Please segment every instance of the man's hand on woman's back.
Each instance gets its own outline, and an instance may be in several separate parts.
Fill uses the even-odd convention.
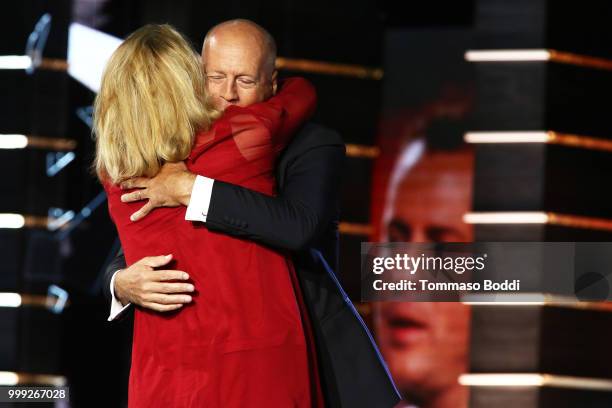
[[[113,287],[116,298],[123,304],[132,303],[155,311],[164,312],[180,309],[184,304],[191,302],[192,298],[188,293],[193,292],[196,288],[189,282],[170,282],[177,280],[186,281],[190,278],[186,272],[175,270],[158,270],[154,269],[168,264],[172,259],[172,255],[162,256],[146,257],[127,268],[121,270],[116,273]]]
[[[121,184],[122,189],[138,189],[129,193],[123,194],[121,198],[123,202],[132,202],[144,200],[148,200],[148,202],[130,217],[132,221],[137,221],[147,215],[154,209],[160,207],[176,207],[181,205],[188,206],[196,175],[188,171],[184,162],[178,162],[176,163],[165,163],[162,167],[159,173],[152,178],[138,177],[126,181]]]

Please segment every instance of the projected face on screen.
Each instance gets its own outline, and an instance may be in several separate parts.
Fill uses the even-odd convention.
[[[416,303],[386,302],[376,304],[374,308],[374,322],[379,344],[393,376],[405,399],[424,407],[458,407],[467,406],[467,390],[458,385],[458,376],[467,370],[470,308],[460,303],[426,302]],[[388,195],[382,229],[383,240],[406,242],[464,242],[474,240],[471,226],[464,223],[462,219],[464,213],[470,210],[473,163],[473,154],[470,149],[463,148],[453,151],[426,151],[414,159],[412,164],[409,157],[404,166],[396,166],[395,173],[391,178],[394,190]]]
[[[463,152],[443,151],[425,154],[402,178],[395,193],[395,199],[392,204],[392,215],[386,227],[387,233],[386,240],[392,242],[468,242],[473,240],[471,225],[463,223],[462,216],[471,209],[472,153],[467,150]]]

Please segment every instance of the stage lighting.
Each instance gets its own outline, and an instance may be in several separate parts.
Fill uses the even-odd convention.
[[[0,69],[29,69],[32,65],[32,60],[29,56],[23,55],[7,55],[3,56],[0,56]]]
[[[20,307],[22,303],[21,295],[17,293],[5,292],[4,293],[0,293],[0,307]]]
[[[544,143],[560,145],[570,147],[612,152],[612,141],[604,139],[580,135],[560,133],[553,131],[480,131],[476,132],[469,132],[465,134],[464,139],[466,143],[476,144],[517,143]]]
[[[20,214],[11,214],[5,213],[0,215],[0,229],[19,229],[25,227],[25,217]]]
[[[0,149],[21,149],[25,148],[28,144],[28,139],[26,135],[18,134],[0,134]]]
[[[549,60],[551,55],[550,51],[542,49],[535,49],[531,50],[527,49],[517,49],[515,50],[470,50],[465,53],[465,60],[472,62],[497,62],[520,61],[545,61]]]
[[[526,373],[511,373],[507,374],[497,373],[480,373],[478,374],[462,374],[459,379],[460,384],[466,386],[518,387],[539,387],[546,386],[550,387],[567,388],[585,389],[609,391],[612,387],[612,381],[607,379],[576,377],[544,374]]]
[[[20,373],[9,371],[0,371],[0,385],[5,386],[12,386],[22,384],[33,385],[31,384],[42,385],[48,385],[58,387],[66,386],[67,382],[67,378],[63,376],[44,374]]]
[[[27,74],[32,74],[37,68],[53,70],[65,71],[67,67],[66,61],[59,59],[47,58],[43,58],[43,51],[45,47],[49,33],[51,24],[51,16],[48,14],[44,14],[37,23],[34,29],[27,39],[25,55],[8,55],[0,56],[0,69],[9,69],[26,70]]]
[[[10,229],[33,228],[48,228],[49,217],[43,216],[26,215],[11,213],[0,213],[0,229]]]
[[[515,212],[484,212],[478,213],[474,212],[465,214],[463,218],[464,222],[468,224],[545,224],[548,222],[549,218],[548,214],[544,212],[522,212],[519,211]]]
[[[94,92],[98,92],[100,85],[103,72],[108,60],[117,47],[121,44],[122,40],[102,32],[77,23],[72,23],[69,29],[68,52],[68,73],[75,79]]]
[[[465,134],[464,140],[468,143],[547,143],[551,137],[548,132],[538,131],[497,131],[495,132],[469,132]]]
[[[34,148],[57,151],[69,151],[75,149],[77,144],[75,140],[67,139],[25,135],[21,134],[0,134],[0,149],[23,149],[27,147]]]
[[[19,377],[17,373],[13,372],[4,371],[0,371],[0,385],[8,386],[13,385],[17,385],[19,382]]]

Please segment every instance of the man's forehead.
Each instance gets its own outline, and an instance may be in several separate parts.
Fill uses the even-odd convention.
[[[218,53],[238,53],[246,55],[253,55],[260,56],[265,52],[264,45],[261,40],[256,37],[240,35],[220,35],[214,34],[206,39],[203,48],[203,54]]]
[[[398,186],[393,207],[394,213],[400,215],[404,218],[414,216],[421,218],[428,218],[439,221],[449,217],[456,218],[456,213],[461,215],[467,211],[471,205],[472,181],[473,176],[470,169],[460,168],[450,168],[425,166],[419,167],[417,166],[404,177]]]
[[[213,70],[226,71],[236,73],[242,73],[239,71],[248,71],[255,74],[261,67],[263,63],[262,55],[257,49],[245,47],[241,44],[217,44],[219,45],[206,46],[203,52],[202,61],[208,70]]]

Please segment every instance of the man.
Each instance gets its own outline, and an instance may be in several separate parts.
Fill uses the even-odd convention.
[[[344,154],[344,144],[336,133],[316,125],[306,124],[298,133],[279,159],[277,171],[278,197],[271,197],[220,181],[190,174],[182,164],[167,164],[155,178],[129,180],[123,187],[141,189],[124,195],[123,201],[149,200],[132,218],[136,222],[156,207],[187,205],[186,220],[203,222],[211,230],[255,241],[283,250],[291,251],[314,331],[321,382],[327,405],[331,407],[393,407],[400,399],[368,332],[334,276],[336,268],[338,208],[337,199],[339,175]],[[202,55],[208,90],[216,107],[221,110],[233,104],[243,106],[265,100],[275,92],[277,73],[274,68],[276,50],[273,39],[265,30],[254,23],[243,20],[233,20],[214,27],[205,38]],[[107,295],[112,298],[111,318],[122,308],[128,307],[130,302],[160,312],[179,309],[192,300],[188,293],[195,289],[192,285],[170,280],[186,280],[188,271],[153,270],[168,264],[172,258],[158,255],[146,258],[126,268],[121,255],[106,270]]]
[[[380,346],[394,378],[407,401],[422,408],[457,408],[468,407],[468,390],[457,382],[459,375],[467,371],[470,311],[468,306],[451,302],[381,302],[374,306],[374,324]],[[391,179],[395,185],[390,187],[383,229],[388,242],[469,242],[474,239],[471,225],[463,223],[463,215],[470,210],[473,172],[473,152],[465,147],[449,150],[426,147],[424,141],[419,139],[406,147],[401,154]]]

